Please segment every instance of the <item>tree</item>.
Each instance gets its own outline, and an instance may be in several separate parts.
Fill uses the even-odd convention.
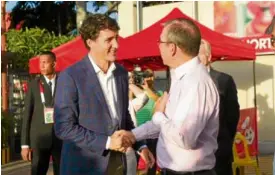
[[[51,50],[56,47],[60,45],[69,41],[75,37],[71,36],[56,36],[53,32],[51,33],[44,29],[35,28],[31,28],[31,29],[26,28],[25,30],[21,29],[22,30],[16,30],[12,29],[7,32],[7,50],[16,54],[17,55],[16,60],[9,60],[11,65],[12,65],[12,69],[17,69],[27,70],[28,68],[28,63],[29,59],[35,56],[40,54],[42,51],[46,51]]]
[[[106,10],[105,14],[110,15],[114,13],[117,13],[118,11],[118,5],[122,2],[118,1],[94,1],[93,4],[94,8],[95,6],[95,11],[99,11],[100,8],[106,6],[107,8],[107,12]]]
[[[145,7],[157,5],[165,4],[178,2],[180,1],[142,1],[142,6]]]
[[[87,9],[86,11],[87,6],[87,2],[85,1],[76,1],[77,17],[76,15],[77,29],[79,29],[82,23],[86,17],[87,15]]]
[[[12,28],[16,28],[19,24],[24,28],[26,27],[30,28],[37,27],[49,30],[47,31],[52,31],[56,34],[66,34],[72,30],[76,27],[76,16],[75,1],[22,1],[18,1],[16,5],[13,9],[11,14],[13,19],[11,20],[13,21]]]

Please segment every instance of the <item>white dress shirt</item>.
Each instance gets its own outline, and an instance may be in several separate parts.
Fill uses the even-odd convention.
[[[117,99],[117,95],[115,79],[113,72],[116,68],[115,64],[113,63],[112,62],[106,74],[100,69],[94,61],[92,57],[89,54],[89,58],[96,73],[105,97],[107,105],[109,109],[111,116],[113,120],[113,125],[118,124],[119,121],[117,107],[118,102]],[[106,145],[106,149],[109,149],[110,143],[110,138],[109,136]]]
[[[128,109],[130,113],[131,117],[135,127],[137,127],[137,123],[136,112],[144,106],[147,102],[149,98],[148,97],[146,94],[147,93],[141,93],[135,96],[137,97],[132,100],[129,100],[129,105]]]
[[[190,172],[202,170],[208,170],[213,168],[215,164],[215,156],[214,154],[217,148],[217,139],[219,124],[219,120],[218,116],[219,112],[219,95],[214,83],[209,75],[205,66],[201,64],[197,57],[181,65],[174,70],[172,78],[172,82],[169,95],[169,99],[164,113],[160,112],[156,112],[153,116],[152,120],[132,130],[133,133],[138,141],[143,139],[154,138],[159,138],[157,146],[157,159],[158,165],[162,168],[167,168],[175,171],[184,172]]]
[[[56,76],[55,74],[54,78],[50,79],[52,80],[48,79],[44,74],[44,77],[48,85],[49,85],[49,81],[50,82],[52,83],[51,87],[52,97],[54,94],[55,86]]]

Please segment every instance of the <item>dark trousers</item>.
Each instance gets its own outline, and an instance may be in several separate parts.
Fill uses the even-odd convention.
[[[46,175],[49,167],[49,163],[51,155],[52,155],[53,165],[54,175],[59,175],[60,169],[60,159],[61,149],[53,149],[51,148],[47,149],[43,149],[33,148],[32,154],[31,173],[33,175]]]
[[[217,157],[216,160],[215,171],[217,175],[231,175],[233,174],[232,169],[232,164],[233,158],[230,156],[225,156],[223,157]]]
[[[124,170],[123,161],[123,157],[122,153],[113,151],[110,151],[110,156],[107,168],[107,175],[121,175],[125,174]]]
[[[216,175],[215,171],[213,170],[207,170],[192,172],[177,172],[172,170],[166,169],[162,169],[161,171],[161,175]]]

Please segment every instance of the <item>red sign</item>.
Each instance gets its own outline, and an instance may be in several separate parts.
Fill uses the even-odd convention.
[[[267,35],[263,36],[253,37],[249,37],[241,38],[243,42],[244,41],[248,43],[248,44],[252,44],[255,48],[257,55],[266,54],[270,54],[274,53],[274,50],[272,49],[271,40],[271,36]]]
[[[239,122],[237,128],[237,132],[239,132],[244,135],[248,143],[249,151],[250,155],[252,156],[256,156],[258,153],[258,138],[257,125],[257,121],[256,108],[250,108],[246,109],[240,110],[240,117]],[[243,147],[239,147],[240,148],[237,148],[239,153],[240,152],[244,152]],[[240,150],[238,149],[242,149],[243,150]]]

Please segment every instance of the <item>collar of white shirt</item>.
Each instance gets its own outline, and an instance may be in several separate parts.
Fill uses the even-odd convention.
[[[96,73],[96,74],[100,73],[104,73],[103,72],[98,66],[90,55],[88,55],[89,58],[91,62]],[[112,62],[107,72],[107,75],[113,72],[116,68],[115,64]]]
[[[49,79],[44,75],[43,75],[48,85],[50,81],[51,81],[53,85],[55,84],[56,74],[51,80]]]
[[[192,71],[196,65],[200,64],[200,62],[198,58],[199,57],[195,57],[190,60],[186,62],[178,67],[174,69],[175,78],[179,80],[180,79],[186,74]]]

